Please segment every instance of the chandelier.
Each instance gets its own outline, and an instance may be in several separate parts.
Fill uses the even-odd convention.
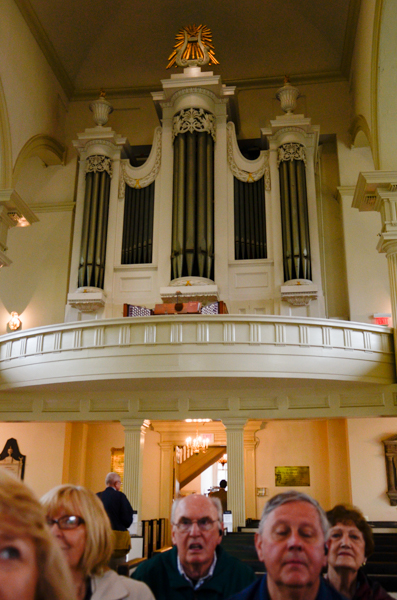
[[[208,450],[208,446],[209,442],[207,437],[198,434],[198,428],[196,431],[196,435],[194,438],[190,437],[186,438],[185,443],[186,447],[190,450],[195,454],[199,454],[200,451],[204,453]]]
[[[221,464],[222,468],[225,468],[225,466],[227,463],[227,454],[223,454],[223,455],[217,462]]]

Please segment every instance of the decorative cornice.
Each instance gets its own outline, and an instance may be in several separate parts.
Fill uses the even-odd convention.
[[[301,135],[306,139],[312,140],[315,136],[315,133],[308,133],[303,127],[295,126],[289,126],[285,127],[280,128],[282,129],[277,130],[275,134],[268,136],[269,141],[276,141],[286,133],[297,133]]]
[[[306,154],[305,147],[299,143],[291,142],[282,145],[278,148],[277,157],[277,167],[282,162],[297,160],[301,160],[306,164]]]
[[[143,176],[139,177],[133,177],[132,175],[136,173],[141,173],[142,169],[145,165],[136,169],[130,165],[129,160],[120,160],[120,167],[119,192],[119,199],[123,199],[125,195],[125,186],[126,182],[132,188],[140,189],[149,186],[156,178],[159,172],[161,164],[161,149],[162,131],[161,127],[157,127],[155,133],[155,139],[153,145],[155,153],[155,158],[154,163],[150,171]],[[147,162],[151,161],[151,155],[149,157]]]
[[[233,145],[233,138],[235,135],[235,128],[233,123],[229,122],[227,125],[227,157],[229,166],[234,176],[239,180],[245,182],[252,183],[259,180],[263,175],[265,179],[265,189],[270,192],[271,188],[270,171],[269,162],[269,151],[261,151],[261,157],[263,160],[257,170],[249,172],[238,167],[235,159]]]
[[[213,114],[201,108],[190,108],[188,109],[182,109],[173,119],[173,124],[172,139],[174,140],[177,135],[186,133],[188,132],[193,133],[194,131],[199,132],[208,132],[216,143],[216,119]]]
[[[71,201],[69,202],[61,202],[47,203],[49,204],[43,203],[31,204],[30,207],[35,213],[60,212],[70,212],[74,210],[75,206],[75,202]]]
[[[160,102],[160,107],[165,108],[172,107],[175,103],[178,98],[187,95],[198,94],[206,96],[210,98],[214,103],[219,104],[224,104],[228,102],[228,98],[220,98],[208,89],[197,87],[188,87],[190,88],[185,88],[174,93],[169,101]]]
[[[87,158],[86,163],[85,169],[86,173],[91,172],[101,172],[106,171],[111,178],[113,174],[112,167],[112,163],[111,159],[105,156],[101,155],[92,155]]]
[[[156,80],[152,85],[128,87],[124,87],[106,88],[106,96],[109,99],[124,98],[140,98],[147,97],[152,98],[151,93],[163,91]],[[296,85],[303,85],[340,82],[347,82],[347,77],[339,70],[333,70],[315,73],[309,73],[293,74],[293,80]],[[276,76],[257,78],[237,79],[224,81],[226,86],[234,86],[241,90],[278,88],[283,80],[284,75],[282,74]],[[97,89],[88,89],[76,90],[71,101],[93,100],[97,97],[98,93]],[[222,103],[228,100],[216,98],[218,103]],[[199,88],[201,93],[207,91]],[[169,106],[168,101],[165,106]]]
[[[120,148],[110,141],[105,139],[92,139],[94,140],[90,140],[85,144],[84,149],[87,153],[91,146],[104,146],[108,148],[113,152],[116,152],[120,150]]]

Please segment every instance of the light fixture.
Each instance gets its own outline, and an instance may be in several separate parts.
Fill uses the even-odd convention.
[[[196,431],[196,435],[194,438],[190,437],[186,438],[185,443],[186,447],[190,450],[195,454],[199,454],[200,451],[204,453],[207,451],[209,442],[208,438],[204,435],[198,435],[198,428]]]
[[[223,455],[217,462],[221,464],[223,469],[224,468],[227,463],[227,454],[223,454]]]
[[[11,311],[11,318],[8,323],[8,326],[11,331],[16,331],[21,328],[22,323],[17,312],[13,311],[12,313]]]

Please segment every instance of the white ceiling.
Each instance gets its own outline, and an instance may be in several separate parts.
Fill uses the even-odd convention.
[[[221,64],[212,70],[221,75],[224,82],[242,87],[277,85],[284,74],[290,74],[295,83],[341,79],[348,77],[360,0],[201,0],[16,0],[17,4],[69,97],[81,98],[96,93],[102,87],[111,95],[138,95],[159,88],[160,80],[169,77],[170,72],[166,71],[167,59],[173,48],[176,33],[184,25],[205,23],[212,31],[216,57]]]

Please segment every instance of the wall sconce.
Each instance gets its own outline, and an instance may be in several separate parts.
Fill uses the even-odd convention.
[[[8,323],[8,326],[11,331],[16,331],[20,329],[22,325],[22,323],[17,312],[13,311],[12,313],[11,311],[11,318]]]

